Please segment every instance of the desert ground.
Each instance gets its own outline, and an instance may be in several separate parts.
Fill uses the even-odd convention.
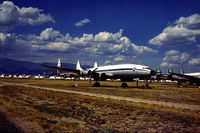
[[[101,82],[101,87],[93,87],[89,81],[48,80],[46,79],[41,80],[29,79],[0,79],[0,110],[2,118],[7,120],[10,125],[8,128],[17,132],[28,132],[32,133],[43,132],[51,133],[80,132],[116,133],[133,132],[200,132],[200,89],[195,86],[189,86],[184,84],[182,88],[178,87],[175,83],[157,83],[157,82],[150,84],[150,88],[144,88],[145,83],[141,82],[139,84],[140,88],[136,88],[136,82],[128,82],[128,88],[120,88],[121,82]]]

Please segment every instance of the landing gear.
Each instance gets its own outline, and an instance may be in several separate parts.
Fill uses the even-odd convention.
[[[123,82],[121,86],[124,88],[127,88],[128,87],[127,83]]]
[[[100,87],[100,83],[96,81],[93,86],[94,87]]]
[[[199,86],[200,89],[200,82],[197,82],[196,85]]]
[[[179,80],[177,84],[180,88],[184,87],[182,86],[180,81]]]
[[[136,80],[136,88],[138,88],[138,80]]]
[[[149,88],[149,84],[147,83],[145,87],[145,88]]]
[[[148,80],[146,80],[146,83],[145,88],[149,88]]]

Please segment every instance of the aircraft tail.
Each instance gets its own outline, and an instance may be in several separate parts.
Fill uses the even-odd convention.
[[[180,68],[180,69],[179,73],[182,74],[184,74],[183,68]]]
[[[96,61],[94,64],[94,67],[92,68],[97,69],[98,67],[98,63]]]
[[[161,71],[160,66],[159,69],[158,67],[156,71],[157,75],[161,75],[162,72]]]
[[[170,68],[168,71],[168,73],[171,73],[169,74],[173,73],[173,71],[171,67]]]
[[[61,59],[58,59],[57,67],[61,68],[62,66]]]
[[[61,59],[58,59],[57,67],[60,68],[62,67]],[[57,70],[57,74],[60,74],[61,72],[58,68]]]
[[[76,66],[76,70],[79,70],[80,73],[78,73],[84,76],[88,75],[88,73],[87,69],[86,69],[82,67],[81,68],[80,61],[78,59]]]
[[[80,70],[81,72],[83,70],[80,64],[80,61],[78,59],[76,66],[76,70]]]

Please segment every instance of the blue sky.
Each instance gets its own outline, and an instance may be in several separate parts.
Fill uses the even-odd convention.
[[[31,61],[36,62],[55,62],[59,57],[65,62],[75,62],[79,59],[82,64],[92,65],[94,61],[98,61],[100,65],[116,64],[123,63],[136,63],[148,65],[155,70],[159,65],[164,72],[167,68],[172,67],[177,71],[182,66],[186,72],[200,71],[200,1],[198,0],[110,0],[61,0],[57,1],[53,0],[15,0],[11,1],[0,1],[0,29],[1,51],[1,57]]]

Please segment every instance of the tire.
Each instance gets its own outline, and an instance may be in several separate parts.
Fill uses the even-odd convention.
[[[123,82],[121,86],[124,88],[127,88],[128,87],[127,83]]]
[[[105,73],[102,73],[101,76],[101,81],[106,81],[107,77]]]

